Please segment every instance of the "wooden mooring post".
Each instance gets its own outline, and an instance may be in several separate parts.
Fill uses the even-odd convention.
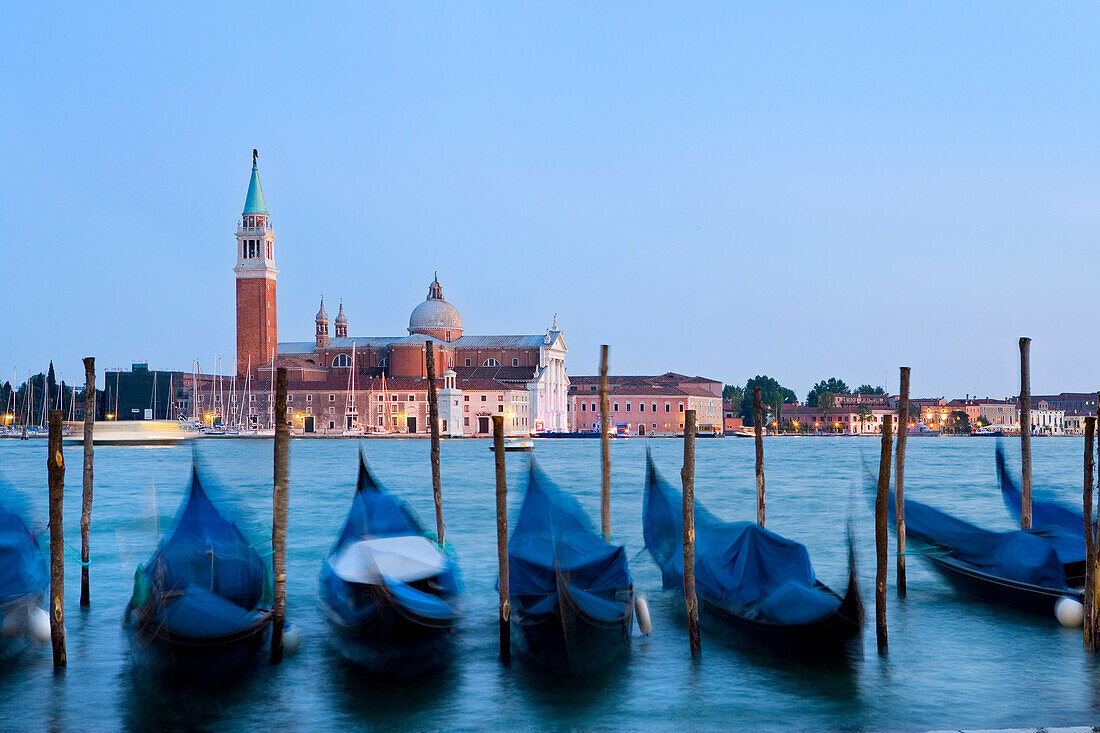
[[[610,516],[610,491],[611,479],[608,426],[609,416],[608,378],[608,352],[609,348],[607,344],[601,345],[600,354],[599,392],[600,418],[601,464],[601,530],[604,538],[609,541],[611,537]]]
[[[437,533],[437,538],[441,547],[445,547],[445,529],[443,517],[440,463],[440,432],[437,387],[435,368],[434,349],[431,341],[426,341],[426,364],[428,388],[429,417],[431,441],[430,456],[433,493],[436,517]]]
[[[503,415],[492,415],[496,488],[496,515],[498,570],[500,659],[506,665],[510,664],[510,619],[509,570],[508,544],[507,493]]]
[[[1086,651],[1097,651],[1095,619],[1096,588],[1094,559],[1096,552],[1093,522],[1093,497],[1095,489],[1093,481],[1094,465],[1094,442],[1096,423],[1096,416],[1085,417],[1084,449],[1083,514],[1084,534],[1086,554],[1085,570],[1083,628],[1083,641]]]
[[[1019,341],[1021,364],[1020,421],[1020,430],[1022,461],[1022,505],[1020,522],[1022,529],[1030,529],[1032,525],[1032,471],[1030,411],[1031,405],[1030,382],[1030,338],[1022,337]]]
[[[62,450],[62,411],[53,409],[49,414],[48,448],[47,465],[49,496],[50,561],[50,622],[54,669],[61,669],[67,666],[64,618],[64,552],[63,519],[64,465]]]
[[[888,646],[886,604],[886,590],[888,570],[887,549],[888,542],[887,525],[888,503],[890,483],[891,440],[891,416],[884,415],[881,430],[882,439],[875,509],[875,533],[877,566],[876,571],[876,588],[875,599],[877,644],[879,653],[886,653]]]
[[[276,376],[274,456],[272,558],[274,601],[271,646],[271,660],[273,664],[281,663],[284,652],[283,643],[286,609],[286,542],[288,505],[289,439],[290,426],[287,420],[287,371],[285,367],[278,367]]]
[[[905,555],[906,543],[904,501],[904,471],[906,444],[909,420],[910,367],[902,366],[900,370],[900,381],[899,385],[900,399],[897,433],[895,479],[896,530],[897,544],[896,573],[897,595],[902,598],[906,597],[906,559]]]
[[[765,527],[765,480],[763,460],[763,446],[764,414],[761,387],[755,385],[753,394],[754,410],[755,457],[756,492],[757,508],[757,522],[760,527]]]
[[[1093,590],[1093,601],[1090,615],[1085,615],[1083,624],[1090,624],[1092,629],[1093,651],[1100,651],[1100,603],[1097,602],[1100,595],[1097,591],[1097,586],[1100,582],[1100,540],[1094,531],[1093,536],[1093,554],[1086,553],[1086,571],[1091,567],[1091,586]],[[1097,392],[1097,409],[1096,424],[1100,427],[1100,392]],[[1087,526],[1092,526],[1092,516],[1090,511],[1085,511],[1085,522]],[[1097,437],[1097,445],[1100,446],[1100,437]]]
[[[696,423],[696,410],[690,409],[685,412],[684,433],[684,461],[681,473],[683,497],[683,543],[684,593],[691,655],[695,658],[700,652],[701,646],[698,604],[695,583],[695,547],[694,502],[695,445]]]
[[[81,582],[80,607],[85,608],[90,606],[90,586],[89,575],[90,553],[90,526],[93,495],[93,481],[94,447],[93,438],[96,404],[96,383],[94,357],[85,357],[83,361],[86,373],[85,412],[83,431],[83,465],[82,508],[80,523],[81,535]]]

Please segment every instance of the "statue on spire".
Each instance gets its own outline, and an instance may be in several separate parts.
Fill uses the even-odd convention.
[[[258,156],[258,150],[254,148],[252,152],[253,156],[253,164],[256,165]]]

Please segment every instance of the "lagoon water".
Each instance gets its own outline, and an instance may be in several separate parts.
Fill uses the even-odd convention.
[[[892,575],[888,594],[890,650],[881,658],[875,646],[873,515],[862,492],[863,462],[877,467],[878,441],[871,438],[776,438],[765,442],[769,528],[807,544],[819,578],[842,593],[846,580],[845,521],[855,518],[860,577],[869,616],[859,660],[848,669],[821,669],[741,653],[704,631],[702,658],[691,661],[679,597],[661,592],[659,571],[643,549],[641,524],[645,439],[612,442],[612,533],[628,548],[636,590],[649,596],[654,630],[648,639],[635,632],[632,655],[618,669],[597,678],[570,680],[534,671],[517,658],[508,669],[498,663],[493,459],[486,440],[447,441],[441,446],[446,535],[458,558],[464,582],[464,616],[452,665],[437,674],[409,681],[374,678],[346,667],[329,646],[315,599],[318,569],[343,521],[356,479],[356,452],[361,446],[384,485],[410,503],[426,526],[435,527],[427,440],[292,441],[288,569],[288,616],[304,633],[301,650],[277,668],[261,661],[247,678],[231,681],[198,680],[185,684],[143,678],[133,671],[120,622],[136,566],[150,556],[159,532],[169,528],[189,482],[190,448],[98,447],[96,455],[92,543],[92,609],[78,608],[80,566],[73,554],[66,560],[67,671],[54,675],[49,644],[34,646],[0,672],[0,730],[226,729],[392,728],[722,728],[764,730],[896,730],[1084,724],[1100,721],[1100,662],[1085,657],[1079,631],[994,606],[966,602],[915,556],[908,559],[908,599],[897,600]],[[991,439],[914,438],[908,442],[907,494],[990,528],[1012,528],[997,488]],[[197,446],[215,500],[232,507],[246,533],[257,540],[270,536],[271,442],[249,440],[205,440]],[[696,497],[724,519],[754,519],[753,441],[725,439],[697,442]],[[599,443],[594,440],[541,440],[535,454],[548,473],[580,499],[598,525]],[[0,441],[0,477],[24,496],[41,528],[46,514],[46,441]],[[1034,440],[1035,489],[1080,506],[1081,439]],[[79,548],[81,448],[66,448],[65,543]],[[676,484],[683,452],[680,440],[650,441],[659,468]],[[526,454],[508,454],[510,513],[514,519],[525,480]],[[1018,442],[1008,441],[1010,466],[1019,467]]]

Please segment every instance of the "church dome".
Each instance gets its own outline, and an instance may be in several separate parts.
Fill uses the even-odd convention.
[[[427,298],[414,309],[410,317],[408,330],[410,334],[418,333],[430,335],[440,339],[448,340],[459,337],[463,328],[461,318],[457,309],[451,304],[444,300],[441,285],[436,278],[430,286]]]
[[[322,297],[319,311],[315,317],[315,322],[328,322],[328,316],[324,308],[323,299]]]
[[[335,322],[336,325],[347,325],[347,318],[344,312],[342,302],[339,307],[339,311],[336,317]]]

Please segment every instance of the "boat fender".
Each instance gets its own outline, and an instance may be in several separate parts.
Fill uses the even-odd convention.
[[[1084,613],[1084,609],[1082,604],[1074,598],[1066,597],[1062,597],[1055,602],[1054,609],[1056,618],[1064,627],[1073,628],[1077,628],[1082,626]]]
[[[28,614],[27,626],[34,638],[38,641],[43,643],[51,641],[51,627],[49,615],[44,609],[36,606]]]
[[[302,636],[300,629],[296,626],[288,623],[284,631],[283,640],[284,656],[292,656],[297,652],[301,644]]]
[[[643,635],[648,636],[652,630],[652,624],[647,600],[644,595],[639,594],[635,596],[635,608],[636,616],[639,628]]]

